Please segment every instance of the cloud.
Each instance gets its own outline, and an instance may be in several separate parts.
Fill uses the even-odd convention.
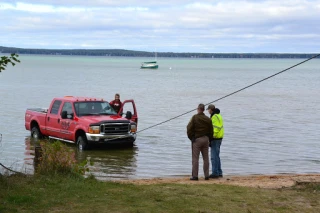
[[[262,52],[266,51],[277,52],[284,52],[291,50],[293,45],[299,46],[298,52],[315,52],[319,50],[320,30],[318,23],[320,19],[320,1],[295,0],[273,1],[177,1],[150,1],[146,2],[130,0],[124,1],[110,1],[96,0],[90,1],[54,0],[6,1],[0,2],[0,19],[4,20],[0,37],[0,46],[8,46],[50,48],[116,48],[153,51],[153,50],[179,52],[189,51],[204,52]]]

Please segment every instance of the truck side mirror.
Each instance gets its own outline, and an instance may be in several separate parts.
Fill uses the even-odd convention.
[[[130,120],[132,117],[132,113],[129,111],[127,111],[125,118]]]
[[[67,119],[67,111],[62,111],[61,116],[62,119]]]

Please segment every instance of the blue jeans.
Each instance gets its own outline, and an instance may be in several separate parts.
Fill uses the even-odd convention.
[[[218,140],[212,140],[211,143],[211,157],[212,171],[212,175],[218,176],[222,176],[223,175],[222,173],[220,157],[220,148],[222,141],[222,139]]]

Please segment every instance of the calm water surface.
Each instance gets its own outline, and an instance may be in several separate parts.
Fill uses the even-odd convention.
[[[111,101],[116,93],[121,93],[121,99],[135,99],[139,117],[138,131],[196,108],[199,103],[208,103],[302,61],[302,59],[181,59],[159,58],[159,70],[139,70],[140,62],[151,59],[144,58],[57,56],[38,56],[20,55],[21,63],[14,67],[10,67],[0,74],[0,131],[2,138],[0,145],[0,162],[12,168],[33,173],[34,142],[29,137],[30,133],[24,129],[24,115],[26,108],[37,107],[48,107],[53,98],[67,95],[100,97]],[[319,130],[320,110],[320,60],[316,59],[255,86],[215,103],[225,120],[225,135],[221,149],[222,166],[225,175],[269,174],[286,173],[320,173],[320,135]],[[190,143],[186,136],[186,126],[192,115],[196,113],[195,109],[193,112],[166,123],[139,133],[133,149],[94,149],[76,154],[78,160],[90,158],[94,165],[89,170],[101,179],[166,177],[191,174],[191,152]],[[202,164],[198,174],[203,177]]]

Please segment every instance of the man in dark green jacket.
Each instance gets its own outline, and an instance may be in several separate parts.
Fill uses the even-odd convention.
[[[197,109],[198,113],[193,116],[187,126],[187,133],[188,137],[192,142],[192,176],[189,180],[198,180],[199,160],[200,151],[203,158],[203,167],[205,178],[205,180],[209,180],[209,159],[208,155],[209,143],[213,136],[213,128],[211,120],[204,113],[205,108],[204,104],[199,104]]]

